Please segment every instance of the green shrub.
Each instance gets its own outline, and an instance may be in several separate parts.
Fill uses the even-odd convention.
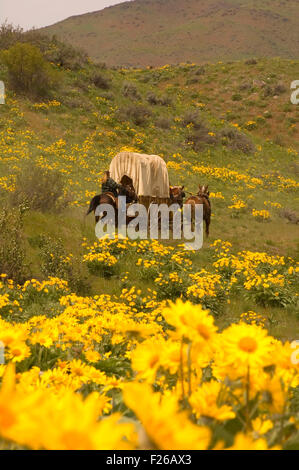
[[[110,91],[104,91],[100,93],[99,92],[98,96],[105,99],[109,101],[113,101],[115,98],[114,94]]]
[[[203,124],[199,116],[199,113],[195,110],[191,110],[193,111],[187,111],[184,116],[182,120],[182,124],[185,128],[186,127],[191,124],[192,124],[193,128],[197,129],[201,129],[203,126]]]
[[[269,85],[266,85],[264,88],[263,92],[263,96],[264,98],[271,97],[275,95],[274,89]]]
[[[135,84],[125,81],[122,88],[122,92],[123,96],[124,96],[131,99],[138,100],[140,99],[140,95],[137,88]]]
[[[119,111],[119,118],[124,121],[128,121],[129,120],[133,121],[134,124],[138,126],[142,126],[146,124],[148,119],[151,115],[151,112],[146,106],[142,105],[129,105],[129,106],[121,108]]]
[[[147,95],[147,100],[149,104],[154,105],[168,106],[171,105],[172,102],[170,97],[166,95],[158,96],[153,92],[149,92]]]
[[[69,95],[64,95],[61,100],[62,104],[70,108],[77,109],[75,108],[80,109],[88,112],[92,110],[92,105],[88,99],[82,94],[81,94],[75,96]]]
[[[172,119],[169,117],[162,116],[158,118],[156,122],[156,127],[158,127],[162,129],[170,129],[170,128],[173,123],[173,119]]]
[[[7,67],[8,71],[10,84],[14,91],[25,93],[33,97],[44,97],[49,96],[52,89],[57,83],[56,75],[49,63],[45,61],[42,54],[38,48],[29,44],[17,43],[6,50],[1,52],[1,59]]]
[[[11,195],[10,200],[13,206],[17,206],[21,204],[27,204],[31,209],[43,211],[53,211],[61,209],[66,203],[63,189],[64,187],[63,178],[60,172],[56,171],[48,171],[40,167],[32,165],[27,165],[23,170],[16,178],[16,189]]]
[[[200,79],[198,77],[194,76],[195,77],[191,77],[186,80],[186,86],[196,84],[200,82]]]
[[[159,99],[159,97],[153,92],[149,92],[146,97],[149,104],[154,105],[156,105],[160,104]]]
[[[23,219],[24,207],[20,206],[18,209],[12,210],[5,208],[0,212],[0,273],[6,273],[9,279],[12,279],[19,283],[21,283],[25,281],[28,275],[28,267],[25,262],[25,257],[26,253],[25,248],[25,241],[23,233]]]
[[[299,214],[294,211],[294,210],[286,208],[284,208],[280,210],[279,215],[280,217],[285,218],[291,223],[295,224],[299,224]]]
[[[0,50],[5,50],[18,43],[26,43],[36,47],[40,50],[45,60],[49,62],[52,62],[61,67],[67,68],[72,70],[76,70],[80,68],[88,62],[88,57],[86,52],[60,41],[54,36],[50,37],[50,36],[34,29],[24,32],[23,29],[4,22],[0,27]]]
[[[92,78],[92,82],[96,87],[100,89],[107,90],[110,88],[110,81],[104,76],[102,74],[96,73]]]
[[[222,139],[222,143],[230,148],[235,151],[240,151],[247,155],[254,153],[256,149],[254,144],[248,136],[240,132],[236,129],[232,128],[225,128],[219,133]]]
[[[232,95],[232,101],[240,101],[242,100],[242,96],[241,95],[237,93],[237,94]]]
[[[41,267],[42,274],[46,277],[57,277],[67,281],[71,290],[81,295],[85,295],[89,293],[90,289],[87,281],[87,277],[84,275],[82,266],[79,259],[74,259],[72,255],[68,255],[65,250],[61,239],[53,239],[47,236],[41,236],[38,242],[38,245],[40,249]]]
[[[48,36],[42,34],[35,31],[31,31],[24,34],[23,40],[36,45],[41,51],[44,57],[47,61],[52,62],[61,67],[67,69],[74,70],[78,70],[88,63],[88,58],[87,53],[79,49],[73,47],[72,45],[60,42],[54,35],[50,40]]]
[[[248,91],[246,90],[251,91],[252,89],[252,83],[248,82],[244,82],[240,84],[238,88],[239,88],[240,91]]]
[[[204,124],[199,128],[197,128],[186,137],[186,144],[191,147],[194,151],[200,151],[207,145],[216,145],[219,143],[219,139],[217,135],[214,133],[209,131],[209,130]]]
[[[247,65],[256,65],[258,63],[256,59],[252,58],[245,61],[246,66]]]
[[[274,88],[274,93],[275,95],[279,95],[285,93],[287,91],[287,87],[282,83],[278,83]]]
[[[195,70],[194,74],[198,76],[204,75],[206,71],[204,66],[200,66]]]
[[[5,22],[0,26],[0,50],[8,49],[10,47],[16,42],[21,40],[22,35],[23,31],[22,28],[13,26],[12,24],[7,24],[9,23]]]

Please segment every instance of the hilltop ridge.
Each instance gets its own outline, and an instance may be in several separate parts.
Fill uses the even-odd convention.
[[[299,13],[299,0],[258,0],[254,2],[247,0],[203,0],[199,2],[195,0],[135,0],[130,2],[126,2],[97,11],[81,15],[73,16],[41,30],[53,34],[75,46],[84,48],[94,60],[104,62],[110,65],[139,66],[158,66],[189,61],[194,62],[214,62],[218,60],[237,60],[252,57],[279,57],[296,59],[299,46],[297,20]]]

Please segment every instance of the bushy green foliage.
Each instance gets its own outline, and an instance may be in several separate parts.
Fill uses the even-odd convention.
[[[41,271],[45,278],[50,277],[57,277],[66,280],[72,291],[82,295],[89,294],[89,285],[86,276],[84,275],[82,266],[79,260],[73,259],[73,256],[66,253],[63,243],[61,239],[54,239],[48,236],[40,236],[38,242],[38,246],[40,250],[41,266]]]
[[[60,172],[54,171],[48,171],[40,167],[29,164],[24,167],[22,172],[18,174],[16,181],[16,189],[11,195],[11,203],[15,206],[21,204],[25,204],[32,209],[44,212],[59,210],[67,203],[63,197],[63,178]]]
[[[147,95],[147,100],[149,104],[154,105],[168,106],[171,105],[171,99],[170,97],[166,95],[158,96],[153,92],[149,92]]]
[[[122,107],[119,112],[119,118],[123,121],[129,121],[131,120],[135,125],[140,126],[144,126],[147,122],[148,118],[152,115],[150,109],[143,105],[135,105],[131,104],[133,105],[129,105],[126,107]]]
[[[222,143],[227,146],[234,151],[240,151],[247,155],[254,153],[255,149],[255,145],[249,137],[243,133],[240,132],[236,129],[228,127],[221,130],[220,135],[222,139]]]
[[[22,28],[18,27],[14,27],[13,25],[6,22],[4,22],[0,27],[0,50],[4,50],[9,48],[10,47],[16,43],[14,42],[20,41],[22,36]]]
[[[20,206],[18,209],[12,210],[5,208],[2,209],[0,213],[0,272],[6,274],[9,278],[14,280],[19,283],[24,282],[29,274],[28,268],[25,262],[25,242],[23,232],[23,219],[24,207]]]
[[[160,128],[165,130],[170,128],[173,123],[173,119],[172,119],[169,117],[164,116],[160,116],[157,120],[156,122],[156,126]]]
[[[124,96],[131,99],[136,100],[140,99],[140,95],[136,86],[134,83],[129,82],[125,81],[122,88],[122,92],[123,96]]]
[[[30,44],[38,48],[46,61],[54,63],[61,67],[73,70],[77,70],[88,62],[88,57],[86,52],[58,40],[56,36],[50,36],[33,29],[25,32],[21,27],[16,27],[11,24],[4,22],[0,27],[0,50],[5,50],[20,42]]]
[[[110,88],[110,83],[108,79],[103,75],[99,73],[95,73],[92,78],[92,82],[96,87],[100,89],[107,90]]]
[[[7,67],[8,71],[10,84],[14,91],[25,93],[33,97],[42,97],[49,96],[51,90],[58,84],[56,75],[50,65],[45,60],[39,49],[34,45],[22,43],[17,43],[6,50],[1,52],[1,59]]]

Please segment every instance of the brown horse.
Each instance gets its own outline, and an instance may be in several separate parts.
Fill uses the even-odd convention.
[[[90,203],[89,208],[86,214],[87,217],[91,212],[95,212],[97,208],[100,204],[106,204],[110,205],[114,208],[115,214],[115,225],[117,228],[118,218],[118,201],[117,197],[115,197],[113,193],[109,192],[94,196]],[[119,192],[119,196],[126,196],[128,205],[133,202],[136,202],[138,198],[134,190],[129,186],[124,186]],[[100,219],[100,216],[95,216],[95,220],[96,224]]]
[[[116,197],[111,193],[102,193],[104,194],[97,195],[93,197],[90,203],[89,208],[86,214],[86,216],[90,214],[92,212],[96,213],[95,212],[98,206],[104,204],[110,205],[114,208],[116,216],[116,218],[115,222],[117,223],[117,208]],[[95,216],[95,220],[96,224],[99,221],[100,217],[99,215]]]
[[[193,207],[192,214],[192,219],[194,219],[194,215],[195,211],[194,212],[195,205],[200,204],[204,205],[203,206],[203,218],[205,222],[206,230],[206,234],[208,238],[209,234],[209,229],[211,218],[211,205],[209,197],[210,192],[208,190],[208,185],[204,185],[204,186],[199,185],[199,190],[197,194],[189,197],[186,201],[185,204],[189,204]]]

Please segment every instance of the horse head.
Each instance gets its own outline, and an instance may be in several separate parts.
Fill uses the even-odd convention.
[[[197,194],[198,196],[203,197],[209,198],[210,193],[208,189],[208,185],[199,185],[199,190]]]
[[[179,204],[179,205],[181,208],[183,204],[183,200],[185,197],[184,186],[170,186],[170,199],[175,203]]]

